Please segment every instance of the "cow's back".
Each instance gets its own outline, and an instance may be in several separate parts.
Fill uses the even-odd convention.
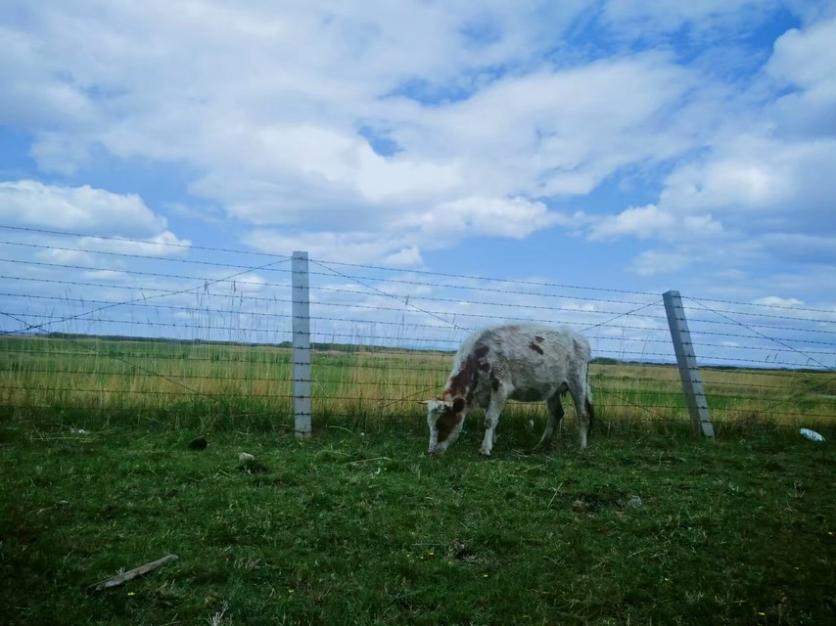
[[[589,343],[582,337],[569,331],[531,324],[512,324],[488,328],[472,334],[463,343],[454,360],[453,371],[445,394],[454,397],[464,390],[468,400],[485,407],[491,393],[501,385],[513,390],[511,398],[522,400],[537,400],[546,398],[564,388],[572,376],[586,378],[586,370],[590,355]]]

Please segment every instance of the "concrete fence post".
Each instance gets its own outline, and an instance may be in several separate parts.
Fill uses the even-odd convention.
[[[681,298],[679,291],[669,291],[662,294],[681,380],[695,434],[713,438],[714,430],[709,413],[708,405]]]
[[[310,333],[308,253],[303,251],[294,251],[292,257],[292,376],[292,387],[295,434],[298,439],[310,438],[312,429],[311,416],[311,356]]]

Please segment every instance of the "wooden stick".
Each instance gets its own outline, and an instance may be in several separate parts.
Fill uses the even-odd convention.
[[[142,565],[105,580],[95,585],[93,590],[98,591],[119,586],[130,580],[159,568],[167,563],[178,559],[178,555],[170,554],[156,560]]]

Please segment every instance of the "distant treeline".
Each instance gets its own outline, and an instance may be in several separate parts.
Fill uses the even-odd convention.
[[[162,338],[118,335],[99,335],[75,333],[51,332],[46,334],[30,335],[19,335],[17,337],[36,338],[34,337],[72,340],[92,340],[138,342],[169,344],[176,344],[181,345],[185,343],[196,345],[234,347],[255,347],[292,348],[292,344],[289,340],[276,343],[258,342],[244,342],[217,340]],[[318,342],[312,342],[311,346],[313,350],[330,351],[355,352],[359,350],[372,349],[376,352],[394,352],[413,351],[417,353],[452,354],[456,351],[448,350],[384,346],[369,344],[353,344]]]

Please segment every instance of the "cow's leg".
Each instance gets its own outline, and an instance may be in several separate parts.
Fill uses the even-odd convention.
[[[559,427],[564,415],[561,399],[561,391],[556,392],[546,400],[549,416],[546,427],[542,435],[540,440],[535,447],[535,450],[547,445],[552,439],[554,433]]]
[[[585,381],[579,381],[569,385],[569,391],[572,396],[579,422],[579,442],[582,449],[587,447],[589,433],[593,416],[593,411],[588,389]]]
[[[482,444],[480,449],[480,453],[486,456],[490,456],[496,437],[495,430],[498,424],[499,418],[507,399],[508,392],[501,386],[492,393],[489,405],[486,411],[485,424],[486,422],[486,429]]]

